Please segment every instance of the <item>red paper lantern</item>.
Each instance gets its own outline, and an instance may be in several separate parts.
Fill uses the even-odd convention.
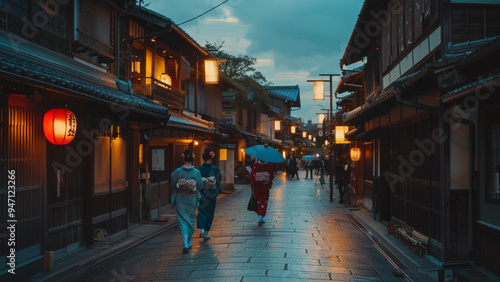
[[[59,108],[57,109],[52,109],[46,112],[43,122],[44,133],[47,140],[51,143],[57,145],[66,145],[72,141],[76,133],[77,122],[74,113],[67,109],[63,108]]]

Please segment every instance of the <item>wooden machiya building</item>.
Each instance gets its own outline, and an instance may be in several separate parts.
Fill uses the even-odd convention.
[[[184,163],[180,154],[187,148],[193,149],[196,157],[194,165],[198,166],[203,163],[202,156],[205,148],[212,148],[217,156],[215,163],[221,170],[224,177],[222,187],[234,188],[233,167],[233,159],[220,160],[220,147],[227,144],[227,135],[219,130],[219,122],[222,118],[222,92],[238,86],[226,77],[217,78],[220,74],[217,67],[215,80],[206,66],[211,63],[219,64],[216,59],[178,26],[165,16],[144,7],[137,6],[121,16],[123,26],[121,36],[126,43],[125,50],[129,57],[127,73],[123,72],[130,80],[133,91],[168,109],[171,115],[168,124],[160,125],[154,122],[142,122],[137,124],[143,140],[138,153],[143,156],[137,168],[141,173],[141,185],[144,199],[151,199],[143,203],[144,209],[134,214],[135,219],[155,219],[161,216],[161,209],[169,204],[172,191],[170,174]]]
[[[15,256],[16,279],[42,268],[42,260],[45,252],[52,252],[55,259],[61,259],[89,243],[108,243],[125,235],[130,224],[138,221],[133,215],[138,206],[139,172],[138,174],[140,135],[139,124],[143,122],[158,126],[166,124],[170,115],[167,108],[135,93],[128,82],[118,79],[120,43],[118,36],[119,14],[123,13],[126,1],[53,1],[48,7],[45,1],[8,1],[0,1],[0,159],[0,202],[0,227],[3,235],[15,223],[15,245],[7,244],[8,236],[1,236],[0,253],[0,275],[8,275],[10,256],[14,248]],[[70,128],[61,136],[74,139],[68,144],[59,146],[57,133],[47,129],[61,125]],[[72,113],[59,120],[55,114],[45,115],[54,109],[68,110]],[[55,118],[56,122],[49,122],[48,118]]]
[[[344,80],[352,79],[352,74],[362,78],[361,85],[355,90],[351,108],[343,114],[342,122],[353,127],[348,137],[364,147],[360,163],[364,200],[363,204],[380,220],[392,221],[429,239],[428,253],[441,262],[440,280],[444,279],[444,269],[453,269],[454,276],[470,279],[462,269],[474,265],[499,276],[500,263],[496,257],[500,246],[500,211],[498,173],[498,109],[500,105],[497,95],[500,79],[500,31],[499,26],[500,6],[489,1],[447,1],[414,0],[410,1],[365,1],[340,66],[346,70]],[[362,71],[350,72],[362,61]]]

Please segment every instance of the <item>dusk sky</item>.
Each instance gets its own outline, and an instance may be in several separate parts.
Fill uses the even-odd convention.
[[[223,50],[232,55],[247,55],[257,59],[256,69],[264,74],[267,80],[277,86],[299,85],[302,109],[293,111],[292,116],[316,123],[318,119],[316,113],[322,112],[322,107],[329,109],[329,97],[322,101],[313,101],[312,94],[313,85],[307,79],[328,79],[318,74],[340,73],[339,63],[352,32],[363,3],[362,0],[343,1],[337,0],[230,0],[217,8],[198,18],[186,23],[182,23],[200,15],[223,2],[225,0],[146,0],[149,8],[171,19],[203,47],[207,42],[220,44],[224,41]],[[339,77],[334,77],[333,90],[337,87]],[[329,84],[325,83],[325,92],[329,93]]]

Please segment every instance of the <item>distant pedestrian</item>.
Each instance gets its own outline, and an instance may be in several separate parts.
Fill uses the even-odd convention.
[[[312,162],[313,161],[307,161],[305,165],[306,175],[306,180],[308,177],[309,174],[310,176],[310,178],[313,179],[313,174],[314,166]]]
[[[256,212],[259,218],[258,224],[261,225],[265,223],[264,217],[265,217],[267,210],[269,195],[269,191],[272,187],[274,176],[273,166],[266,162],[258,160],[254,165],[250,174],[251,188],[256,198],[257,203],[257,207]]]
[[[343,203],[344,201],[344,195],[346,187],[350,184],[350,164],[349,153],[347,152],[343,152],[337,159],[337,163],[335,177],[335,182],[337,183],[339,192],[339,203]]]
[[[286,170],[287,178],[289,179],[293,179],[293,178],[297,173],[297,178],[298,180],[297,165],[297,161],[293,153],[291,154],[290,154],[287,160],[286,166]]]
[[[296,167],[295,174],[298,181],[299,179],[298,171],[299,172],[301,168],[301,161],[298,157],[294,160],[296,160]]]
[[[195,230],[194,224],[196,215],[196,210],[201,196],[199,192],[200,187],[203,187],[203,181],[200,171],[193,167],[194,153],[187,148],[182,154],[184,165],[176,169],[171,175],[171,182],[174,189],[171,200],[172,205],[176,205],[176,213],[179,227],[183,242],[183,252],[186,253],[192,246],[191,238]]]
[[[197,226],[200,230],[200,237],[207,241],[211,238],[208,233],[211,228],[213,222],[217,196],[221,191],[221,171],[211,162],[215,155],[214,151],[210,148],[206,148],[202,157],[205,163],[197,168],[201,173],[204,184],[203,188],[200,191],[201,197],[199,207],[198,209]]]
[[[320,167],[320,162],[317,156],[316,159],[312,161],[312,162],[314,169],[316,175],[319,175],[320,169],[319,171]]]

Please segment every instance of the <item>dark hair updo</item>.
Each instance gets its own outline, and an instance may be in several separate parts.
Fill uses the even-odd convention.
[[[185,162],[193,162],[194,158],[193,160],[193,153],[190,149],[186,149],[183,153],[183,157]]]
[[[203,160],[206,161],[212,158],[213,154],[213,150],[209,148],[205,148],[204,152],[202,156]]]

